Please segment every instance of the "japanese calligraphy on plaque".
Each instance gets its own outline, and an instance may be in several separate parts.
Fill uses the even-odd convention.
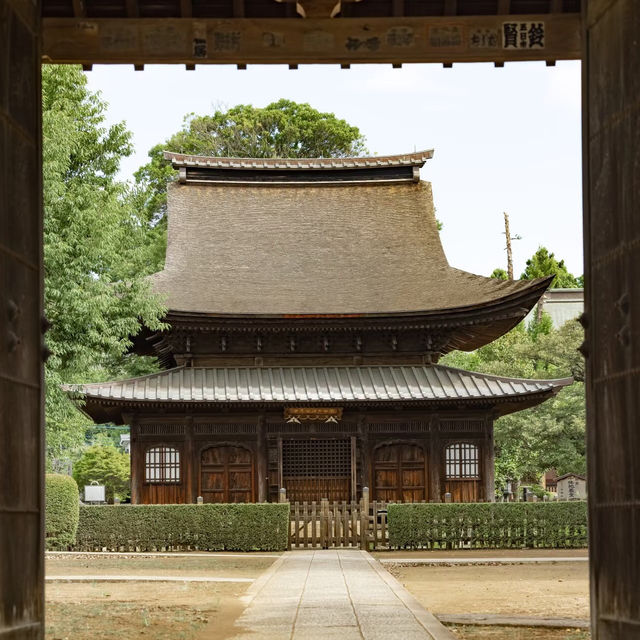
[[[502,43],[503,49],[518,49],[522,50],[531,49],[541,49],[545,48],[545,22],[503,22]]]
[[[479,28],[471,31],[469,35],[469,44],[470,48],[479,49],[486,49],[499,48],[501,40],[500,37],[500,33],[498,29],[486,28]]]
[[[215,31],[213,34],[213,47],[215,51],[224,52],[234,52],[239,50],[240,46],[241,35],[240,32],[234,31]]]
[[[414,31],[411,27],[403,26],[396,26],[398,27],[393,27],[386,32],[386,45],[393,47],[410,47],[414,45],[415,41]]]
[[[463,28],[459,26],[433,26],[429,28],[429,34],[428,39],[430,46],[440,48],[452,48],[461,47],[463,44]]]

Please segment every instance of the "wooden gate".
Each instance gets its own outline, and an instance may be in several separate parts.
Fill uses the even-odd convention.
[[[382,445],[376,448],[374,459],[374,497],[379,500],[388,501],[402,501],[411,502],[422,501],[427,498],[427,490],[426,481],[427,475],[425,454],[422,446],[410,443],[393,443]]]
[[[200,493],[205,503],[246,503],[254,501],[254,481],[253,458],[251,451],[241,447],[228,445],[230,446],[215,446],[205,449],[201,454],[200,477]]]
[[[369,550],[388,547],[387,508],[389,503],[384,501],[369,501],[367,489],[359,502],[331,501],[291,502],[289,549],[359,548]]]

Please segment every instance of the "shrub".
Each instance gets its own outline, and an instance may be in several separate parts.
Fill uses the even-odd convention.
[[[79,486],[83,487],[94,481],[105,485],[106,500],[112,503],[114,496],[124,500],[129,496],[130,488],[130,460],[129,455],[120,451],[113,446],[106,446],[96,445],[86,449],[79,460],[73,466],[73,476]]]
[[[416,504],[392,504],[388,506],[388,522],[390,546],[394,548],[438,548],[443,549],[466,548],[578,548],[587,546],[587,502],[554,502],[550,503],[503,503],[447,504],[426,503]]]
[[[77,484],[74,479],[69,476],[58,474],[47,474],[45,484],[45,529],[46,549],[51,550],[67,549],[74,544],[79,520],[79,496]]]
[[[288,544],[289,514],[289,504],[214,504],[85,506],[80,507],[80,521],[75,549],[82,550],[118,549],[148,551],[163,549],[193,549],[211,551],[229,550],[242,551],[276,551],[286,549]]]

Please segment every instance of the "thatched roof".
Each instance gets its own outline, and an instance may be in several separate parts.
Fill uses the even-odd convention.
[[[288,184],[256,184],[255,174],[269,171],[277,161],[244,161],[236,159],[199,159],[175,155],[175,165],[183,168],[182,183],[171,183],[168,196],[169,228],[165,270],[152,277],[155,290],[166,295],[169,310],[196,313],[242,315],[397,314],[482,307],[540,286],[540,281],[506,282],[475,275],[449,266],[437,230],[431,186],[428,182],[415,182],[410,173],[390,181],[382,174],[368,174],[363,159],[338,159],[332,169],[342,171],[340,182],[331,180],[332,172],[317,161],[291,161],[284,181],[295,171],[314,172],[312,182],[292,181]],[[386,167],[393,170],[420,167],[428,156],[426,152],[382,159]],[[224,176],[206,183],[207,165],[234,170],[234,181],[225,182]],[[243,170],[252,172],[245,182],[237,181]],[[353,182],[348,179],[349,162],[353,165]],[[187,171],[194,170],[193,182]]]

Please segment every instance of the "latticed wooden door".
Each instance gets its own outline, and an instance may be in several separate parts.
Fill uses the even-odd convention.
[[[244,447],[230,446],[215,446],[204,450],[201,455],[200,476],[200,493],[204,502],[213,503],[245,503],[254,501],[254,479],[253,456],[251,452]]]
[[[424,449],[418,445],[401,443],[380,446],[375,450],[374,465],[375,499],[387,501],[415,502],[427,499],[426,472]]]
[[[283,483],[290,501],[318,501],[325,498],[331,501],[351,500],[351,459],[352,455],[350,439],[318,439],[292,440],[282,441],[282,457]]]

